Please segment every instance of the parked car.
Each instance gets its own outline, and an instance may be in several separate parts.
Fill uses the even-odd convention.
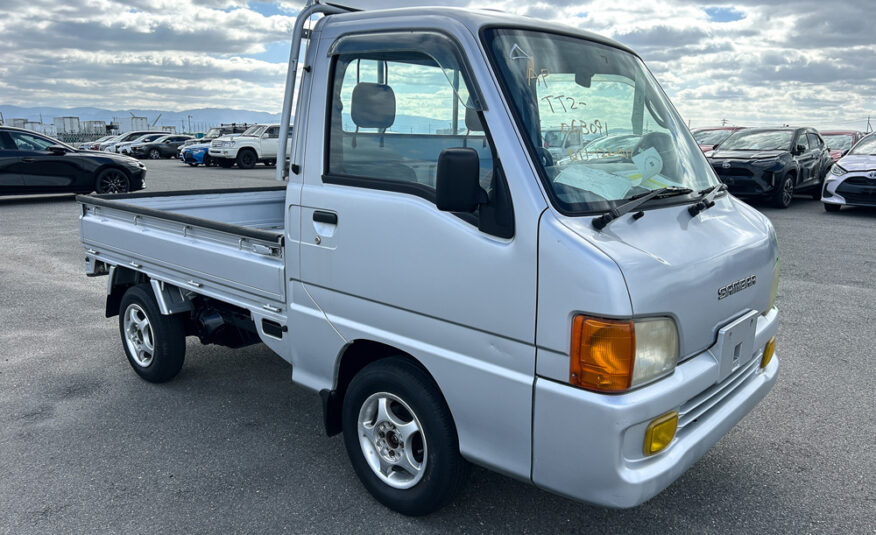
[[[202,137],[190,139],[183,143],[180,149],[187,146],[204,142],[208,142],[223,136],[230,135],[237,135],[242,133],[249,129],[252,125],[245,123],[233,123],[229,124],[224,124],[220,126],[210,128]]]
[[[775,207],[787,208],[796,192],[809,191],[815,199],[820,199],[824,177],[832,162],[827,148],[817,131],[812,128],[753,128],[741,130],[732,134],[719,145],[718,149],[710,154],[709,160],[720,180],[727,185],[731,193],[740,197],[755,197],[768,198]]]
[[[832,212],[839,211],[843,205],[856,206],[876,206],[876,134],[869,134],[857,143],[836,163],[832,167],[826,178],[821,197],[825,210]]]
[[[858,131],[843,131],[837,130],[835,131],[821,131],[820,134],[828,147],[831,156],[834,162],[838,161],[859,141],[866,135]]]
[[[202,163],[206,167],[217,165],[208,152],[212,139],[204,141],[202,138],[199,142],[188,145],[184,144],[179,147],[179,159],[183,162],[188,164],[194,167]],[[228,134],[222,137],[228,139],[232,139],[241,135],[239,134]]]
[[[131,145],[149,142],[165,136],[166,134],[153,133],[151,134],[146,134],[137,138],[133,140],[118,144],[116,148],[116,152],[120,154],[131,155],[131,151],[130,149]]]
[[[186,135],[165,135],[150,141],[132,144],[129,149],[132,156],[139,158],[148,158],[152,159],[169,158],[173,158],[177,156],[177,149],[187,140],[192,139],[192,136]]]
[[[105,142],[100,145],[100,150],[107,152],[118,152],[118,146],[123,143],[134,140],[146,134],[154,134],[165,135],[168,133],[158,130],[145,130],[143,131],[133,131],[122,134],[115,139]]]
[[[275,166],[277,155],[277,144],[280,128],[279,124],[272,125],[255,125],[236,138],[221,137],[212,141],[208,152],[211,158],[217,162],[220,167],[231,168],[235,163],[242,169],[250,169],[260,162],[268,166]],[[286,149],[291,149],[291,143]]]
[[[290,64],[280,125],[288,126],[296,94],[295,147],[290,166],[276,165],[277,186],[237,190],[164,192],[111,199],[83,196],[79,222],[86,274],[108,276],[101,312],[118,317],[119,353],[143,380],[158,383],[174,379],[184,364],[188,336],[232,348],[262,342],[291,364],[293,381],[320,395],[324,433],[341,435],[355,475],[377,501],[405,515],[426,515],[451,501],[462,488],[471,462],[570,498],[614,508],[637,506],[667,488],[764,399],[778,379],[777,336],[778,242],[771,220],[725,191],[645,63],[627,46],[576,28],[498,12],[422,7],[363,12],[328,3],[309,3],[297,16],[290,57],[305,49],[306,74],[296,88],[296,62]],[[611,157],[579,159],[560,171],[543,147],[539,101],[561,84],[565,95],[637,137],[632,160]],[[423,108],[423,95],[453,93],[471,95],[464,113],[483,127],[484,142],[465,146],[466,136],[403,128],[388,132],[399,116]],[[455,99],[430,102],[430,119],[452,125],[461,111]],[[730,461],[753,449],[769,456],[769,442],[727,446],[711,455]],[[549,74],[550,90],[532,80],[533,66]],[[285,161],[288,128],[282,128],[276,159]],[[304,24],[319,12],[328,15],[306,30]],[[645,176],[669,184],[651,187]],[[305,30],[311,45],[300,48]]]
[[[0,195],[68,192],[85,193],[96,191],[100,193],[123,193],[144,189],[146,168],[141,162],[127,156],[77,149],[50,137],[27,130],[0,126]]]
[[[705,153],[710,151],[732,134],[744,127],[734,126],[721,126],[719,127],[712,127],[696,128],[691,131],[701,150]]]
[[[577,128],[559,129],[552,129],[544,130],[542,134],[543,138],[543,146],[550,154],[555,162],[568,157],[582,148],[593,136],[582,135],[582,130]]]
[[[115,135],[108,135],[97,139],[97,140],[82,143],[79,148],[83,150],[98,150],[101,143],[111,140],[113,138],[118,137]]]

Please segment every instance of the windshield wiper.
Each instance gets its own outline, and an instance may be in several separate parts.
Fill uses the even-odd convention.
[[[592,224],[596,229],[601,230],[607,226],[610,222],[633,210],[652,199],[658,198],[662,198],[692,193],[691,188],[667,187],[663,187],[636,195],[630,198],[627,202],[609,210],[601,216],[593,219]]]
[[[714,199],[717,195],[719,193],[726,190],[727,188],[726,184],[722,183],[708,188],[707,188],[699,192],[703,196],[694,204],[689,207],[688,210],[692,217],[694,217],[703,211],[715,205]]]

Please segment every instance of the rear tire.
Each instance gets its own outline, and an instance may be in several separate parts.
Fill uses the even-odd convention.
[[[276,160],[271,159],[264,162],[264,165],[267,167],[274,167],[276,164]]]
[[[457,433],[451,414],[439,390],[427,373],[410,361],[399,357],[390,357],[367,365],[352,380],[345,394],[342,411],[342,421],[345,445],[354,470],[362,483],[374,498],[389,508],[403,514],[415,516],[428,514],[447,504],[463,487],[470,467],[459,453]]]
[[[794,175],[788,174],[783,178],[779,188],[775,191],[771,200],[773,205],[777,208],[784,209],[789,207],[793,198],[794,190]]]
[[[837,212],[841,210],[842,205],[824,203],[823,205],[825,210],[832,213]]]
[[[250,169],[254,168],[257,162],[257,155],[251,150],[241,150],[237,156],[236,161],[237,164],[240,169]]]
[[[152,288],[149,284],[141,284],[128,289],[121,300],[119,315],[119,326],[123,347],[128,360],[135,372],[146,381],[157,383],[168,381],[178,374],[183,364],[185,355],[185,333],[182,317],[162,315],[155,300]]]

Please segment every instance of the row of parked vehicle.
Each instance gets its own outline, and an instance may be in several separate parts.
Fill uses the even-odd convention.
[[[788,208],[795,193],[809,193],[814,199],[822,201],[827,211],[837,211],[844,205],[876,206],[876,136],[854,131],[817,131],[813,128],[797,127],[766,128],[712,127],[693,130],[694,136],[719,178],[733,194],[741,198],[766,198],[777,208]]]
[[[280,124],[258,124],[250,126],[241,132],[223,130],[219,128],[212,129],[202,138],[186,142],[180,146],[177,155],[180,160],[194,167],[200,165],[209,166],[216,165],[228,169],[236,165],[242,169],[250,169],[259,163],[269,166],[275,166],[278,150]],[[291,146],[291,142],[287,146],[287,155]]]
[[[194,136],[181,134],[171,134],[161,131],[133,131],[116,135],[106,136],[92,142],[84,143],[80,146],[80,149],[123,154],[142,159],[147,158],[151,159],[172,158],[176,156],[178,147],[186,141],[194,139]]]

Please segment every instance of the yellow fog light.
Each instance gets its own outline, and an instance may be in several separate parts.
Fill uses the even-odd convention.
[[[663,450],[670,444],[676,433],[678,421],[678,412],[672,411],[653,420],[648,426],[645,434],[644,447],[644,455],[651,455]]]
[[[774,335],[765,345],[762,359],[760,367],[762,368],[766,368],[770,362],[774,354],[776,343],[776,338]]]

